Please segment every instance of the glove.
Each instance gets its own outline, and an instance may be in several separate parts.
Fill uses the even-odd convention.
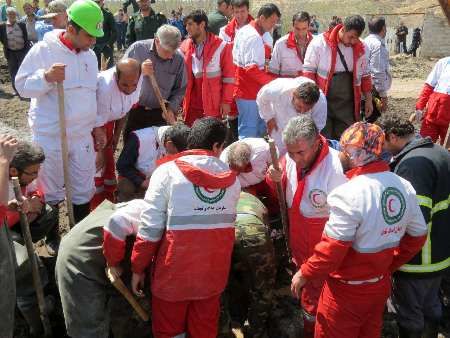
[[[416,123],[420,123],[422,121],[423,117],[423,115],[424,115],[422,110],[416,110],[415,113],[415,121]]]

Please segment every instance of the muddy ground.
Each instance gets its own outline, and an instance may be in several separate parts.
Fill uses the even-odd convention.
[[[389,96],[388,110],[408,117],[414,110],[415,102],[427,75],[430,71],[436,60],[417,58],[400,55],[391,58],[393,85]],[[12,89],[6,64],[2,55],[0,61],[0,133],[10,128],[14,129],[21,138],[29,138],[29,132],[27,121],[27,112],[30,100],[22,99],[15,95]],[[280,286],[276,291],[276,300],[270,322],[270,337],[289,338],[299,337],[302,324],[300,318],[301,314],[295,301],[290,295],[287,287],[286,278],[280,277]],[[130,320],[130,309],[127,304],[123,304],[117,307],[114,324],[117,328],[116,332],[133,332],[133,337],[149,337],[150,326],[144,324],[134,317]],[[60,313],[60,309],[57,304],[52,320],[54,325],[55,337],[65,337],[63,319]],[[383,337],[397,337],[397,330],[393,314],[386,314]],[[25,323],[18,312],[15,337],[20,338],[28,337],[28,332]],[[52,267],[54,263],[54,259],[46,257],[44,261],[49,268],[52,276]],[[50,283],[47,292],[51,294],[57,294],[55,283]],[[448,337],[448,327],[443,329],[440,337]],[[243,337],[241,330],[235,330],[236,337]],[[116,334],[116,338],[122,338],[121,334]],[[43,250],[43,256],[47,256]]]

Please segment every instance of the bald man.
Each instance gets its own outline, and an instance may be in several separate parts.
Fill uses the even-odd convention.
[[[107,136],[105,143],[97,145],[96,167],[97,171],[95,178],[96,193],[91,201],[91,211],[105,199],[114,200],[114,192],[116,188],[116,180],[114,160],[114,153],[120,137],[125,121],[125,116],[134,104],[138,102],[141,88],[142,79],[142,75],[148,73],[151,64],[144,61],[141,66],[135,59],[129,58],[124,58],[118,62],[116,66],[104,71],[100,72],[98,76],[97,97],[97,125],[102,125]]]

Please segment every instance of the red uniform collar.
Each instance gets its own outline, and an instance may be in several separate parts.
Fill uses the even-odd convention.
[[[350,179],[357,176],[367,174],[377,173],[386,171],[390,171],[389,165],[384,161],[380,160],[373,162],[371,162],[366,165],[360,167],[356,167],[347,171],[346,176]]]
[[[298,181],[303,179],[317,168],[324,159],[329,153],[329,148],[328,143],[325,137],[321,135],[319,135],[320,139],[320,145],[321,147],[320,151],[311,167],[307,169],[306,173],[302,176],[302,169],[297,167],[296,168]]]
[[[234,40],[235,35],[238,24],[236,19],[234,17],[227,25],[225,28],[225,33],[229,36],[231,40]],[[248,15],[247,22],[250,22],[254,20],[252,16],[250,15]]]
[[[201,155],[214,156],[214,155],[211,151],[205,150],[196,149],[194,150],[188,150],[174,154],[164,156],[156,161],[156,166],[159,166],[163,164],[177,159],[184,156],[193,155]]]
[[[250,25],[257,31],[260,36],[263,36],[264,33],[261,28],[257,25],[256,20],[252,20],[249,24]]]
[[[286,43],[287,47],[290,48],[296,49],[297,47],[295,36],[294,32],[291,31],[288,36]],[[313,35],[309,32],[308,31],[306,41],[306,45],[307,47],[313,38]]]
[[[65,37],[65,32],[61,32],[59,35],[59,38],[61,42],[64,45],[70,50],[76,52],[74,53],[79,53],[80,51],[80,49],[75,49],[75,48],[70,40]]]
[[[217,174],[212,173],[197,167],[179,158],[174,161],[177,166],[181,171],[184,176],[191,182],[196,185],[206,188],[215,189],[221,189],[226,188],[232,185],[235,181],[237,176],[236,173],[230,170]],[[211,151],[195,149],[182,152],[180,157],[190,155],[198,155],[215,156]]]
[[[338,45],[340,41],[339,38],[339,31],[343,28],[343,24],[339,24],[332,30],[324,33],[324,37],[328,44],[333,48],[337,48]],[[363,44],[360,40],[358,43],[352,46],[353,50],[353,54],[357,56],[358,58],[362,55],[364,54],[364,46]]]

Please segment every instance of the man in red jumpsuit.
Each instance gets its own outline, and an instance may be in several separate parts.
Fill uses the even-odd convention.
[[[183,112],[185,123],[191,126],[195,120],[206,116],[210,116],[219,118],[228,116],[231,110],[232,96],[234,85],[234,79],[235,67],[233,63],[231,53],[232,49],[231,45],[227,43],[220,38],[208,31],[208,18],[206,14],[203,10],[195,10],[184,18],[186,29],[189,34],[189,38],[184,40],[180,48],[184,55],[185,63],[187,68],[188,80],[185,96],[183,102]]]
[[[427,236],[427,228],[416,198],[416,193],[411,184],[395,174],[390,172],[388,164],[380,159],[385,135],[377,125],[359,122],[346,129],[341,138],[341,147],[349,159],[350,170],[346,173],[350,180],[335,189],[328,195],[327,202],[330,208],[330,216],[323,233],[321,241],[315,246],[313,255],[301,265],[300,270],[293,276],[291,288],[294,295],[298,296],[302,293],[301,289],[316,280],[326,279],[319,301],[317,313],[317,321],[314,337],[334,338],[369,337],[380,337],[383,311],[391,289],[391,273],[408,261],[422,248]]]
[[[216,338],[220,295],[224,291],[228,277],[235,234],[234,226],[236,217],[236,208],[240,193],[240,185],[235,173],[229,170],[227,165],[218,158],[222,150],[226,134],[226,128],[220,120],[209,117],[195,121],[188,139],[188,151],[178,154],[178,158],[160,165],[153,173],[145,197],[148,206],[141,214],[141,221],[132,253],[132,288],[135,295],[142,296],[141,288],[145,277],[145,270],[151,264],[152,315],[153,337],[158,338],[187,337],[198,338]]]
[[[267,177],[267,183],[274,189],[274,182],[282,182],[286,196],[290,223],[289,232],[289,244],[294,262],[298,268],[312,255],[314,247],[320,240],[326,222],[329,216],[329,207],[327,203],[327,196],[333,189],[346,182],[346,180],[337,151],[329,147],[325,138],[320,135],[313,119],[308,115],[300,115],[290,120],[283,132],[283,140],[287,148],[287,153],[281,160],[281,171],[276,171],[271,165]],[[313,337],[318,301],[323,284],[324,279],[319,279],[306,286],[301,298],[304,317],[304,328],[303,337]]]

